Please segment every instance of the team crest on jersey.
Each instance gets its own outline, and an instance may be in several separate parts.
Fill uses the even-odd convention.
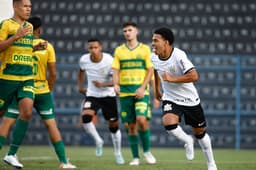
[[[4,100],[0,99],[0,109],[4,104],[5,103]]]
[[[171,73],[175,73],[176,71],[175,70],[175,66],[173,65],[172,64],[169,68],[169,69]]]
[[[126,117],[127,116],[127,112],[122,112],[121,115],[122,117]]]
[[[164,107],[164,109],[162,110],[167,111],[171,111],[172,109],[172,104],[165,104]]]

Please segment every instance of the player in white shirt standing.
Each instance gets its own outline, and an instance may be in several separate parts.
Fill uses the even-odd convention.
[[[80,69],[78,75],[78,86],[79,92],[85,95],[85,101],[82,107],[82,122],[83,126],[87,133],[91,135],[95,141],[96,145],[96,156],[102,156],[102,149],[104,141],[103,140],[98,133],[92,119],[97,113],[98,110],[101,109],[104,117],[108,122],[115,153],[116,163],[119,164],[125,164],[121,151],[121,132],[118,126],[118,108],[116,98],[116,94],[113,87],[112,70],[111,66],[112,66],[113,57],[109,54],[102,52],[102,45],[99,39],[93,38],[88,40],[88,44],[87,45],[89,53],[82,55],[79,62]],[[84,88],[84,82],[85,74],[86,72],[87,82],[88,82],[87,89]]]
[[[185,133],[179,125],[180,119],[184,116],[185,123],[191,126],[193,134],[198,141],[207,160],[208,170],[217,170],[213,154],[210,137],[206,132],[206,122],[203,110],[200,103],[200,99],[196,89],[193,83],[199,79],[198,74],[194,66],[188,58],[185,52],[177,48],[173,48],[174,37],[173,32],[167,28],[159,28],[154,31],[152,42],[153,50],[155,54],[150,58],[154,66],[154,71],[156,87],[156,92],[155,96],[160,100],[162,100],[163,117],[162,118],[163,124],[168,134],[173,135],[185,143],[186,156],[188,160],[193,160],[194,156],[194,142],[192,136]],[[162,86],[163,94],[160,90],[160,81]]]

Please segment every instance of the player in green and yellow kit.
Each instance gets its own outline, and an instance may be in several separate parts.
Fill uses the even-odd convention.
[[[26,21],[30,15],[31,11],[31,4],[30,0],[13,0],[14,15],[12,18],[5,20],[0,23],[0,54],[1,58],[0,81],[0,116],[4,112],[13,99],[17,100],[19,109],[20,115],[13,130],[13,136],[15,136],[15,140],[13,142],[13,146],[17,152],[19,146],[22,142],[26,132],[32,113],[34,94],[33,85],[34,87],[33,72],[33,59],[32,54],[33,50],[36,50],[45,48],[44,44],[39,44],[33,47],[33,26]],[[0,127],[0,150],[5,142],[11,125],[9,121],[6,117],[3,117]],[[15,155],[11,155],[13,159],[16,159]]]
[[[130,22],[123,24],[123,32],[126,42],[115,49],[113,62],[112,67],[114,69],[113,76],[114,82],[114,86],[116,93],[120,95],[121,113],[121,118],[123,123],[128,124],[128,132],[129,142],[133,158],[129,165],[140,165],[139,157],[138,138],[138,132],[140,137],[142,144],[145,160],[150,164],[155,164],[156,160],[150,151],[150,135],[149,124],[147,120],[147,117],[149,105],[149,81],[151,80],[153,72],[153,66],[150,60],[150,48],[146,45],[138,41],[137,38],[138,31],[136,23]]]
[[[52,98],[50,93],[53,88],[55,82],[56,74],[56,60],[54,48],[51,44],[40,38],[40,35],[42,31],[42,23],[40,17],[32,17],[28,19],[28,22],[32,24],[34,29],[33,33],[34,37],[33,44],[43,43],[47,43],[47,48],[44,50],[38,50],[33,53],[33,57],[34,63],[33,62],[34,84],[34,93],[35,91],[34,107],[40,115],[43,120],[45,125],[47,128],[53,145],[56,153],[61,163],[59,168],[66,169],[73,169],[77,167],[68,162],[66,157],[64,144],[60,133],[57,126],[55,119],[54,110],[54,106]],[[13,102],[8,108],[7,112],[5,112],[4,116],[12,120],[13,124],[19,115],[19,112],[16,100],[13,100]],[[18,160],[14,161],[8,156],[11,155],[16,154],[15,149],[11,144],[8,154],[5,156],[4,161],[9,164],[15,167],[24,167]],[[48,76],[46,75],[48,71]]]

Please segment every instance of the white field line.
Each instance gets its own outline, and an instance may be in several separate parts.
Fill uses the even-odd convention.
[[[207,163],[203,160],[195,160],[191,161],[183,160],[176,160],[172,159],[170,160],[166,159],[163,159],[159,160],[156,161],[160,162],[168,162],[183,163],[181,164],[186,163],[191,163],[204,164]],[[30,157],[21,157],[18,159],[22,160],[26,160],[24,161],[29,160],[57,160],[57,158],[56,157],[46,156],[40,156],[34,157],[36,156],[32,157],[34,156]],[[236,162],[232,161],[216,161],[217,165],[218,163],[223,164],[253,164],[256,162],[250,161],[234,161]],[[81,159],[75,159],[78,160],[84,160],[84,158],[79,158]]]
[[[23,160],[53,160],[58,158],[47,156],[36,156],[38,157],[33,156],[31,157],[21,157],[18,159]]]

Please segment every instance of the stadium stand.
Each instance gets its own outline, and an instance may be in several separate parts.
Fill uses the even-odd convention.
[[[78,119],[80,104],[83,96],[78,93],[76,81],[79,57],[85,52],[85,41],[92,36],[96,36],[103,41],[104,50],[112,53],[115,47],[123,41],[121,27],[122,23],[129,20],[136,21],[141,29],[139,40],[150,44],[153,29],[162,26],[167,26],[173,29],[176,37],[175,46],[185,50],[200,73],[200,81],[196,83],[208,121],[209,129],[214,147],[221,147],[234,148],[237,142],[236,135],[240,133],[240,146],[244,148],[255,148],[256,138],[255,134],[256,116],[256,40],[256,20],[255,16],[256,6],[254,0],[197,0],[193,1],[181,0],[174,1],[164,0],[159,1],[151,0],[137,0],[123,1],[113,0],[109,1],[99,0],[61,0],[38,0],[33,2],[33,15],[38,15],[43,19],[45,26],[43,36],[55,45],[57,55],[58,69],[57,80],[54,92],[58,124],[61,128],[64,140],[67,145],[77,145],[92,144],[84,134],[82,130],[76,127]],[[167,136],[161,124],[160,110],[153,110],[154,117],[151,122],[152,126],[152,146],[181,146],[175,139]],[[46,131],[42,130],[43,126],[38,116],[34,116],[31,122],[31,128],[25,144],[48,144]],[[105,145],[112,145],[107,128],[100,116],[99,131],[104,137]],[[236,118],[237,110],[240,110],[241,120],[239,125]],[[122,144],[127,145],[127,137],[124,132]],[[236,84],[239,77],[241,84]],[[240,125],[240,132],[235,131]],[[237,106],[237,99],[240,103]]]
[[[152,29],[162,25],[171,27],[174,31],[177,38],[175,44],[190,53],[219,54],[250,54],[255,53],[256,45],[254,39],[256,38],[255,23],[255,12],[256,6],[253,0],[246,0],[242,1],[236,0],[210,0],[206,2],[202,0],[197,0],[192,2],[183,0],[175,1],[162,0],[161,2],[151,0],[147,1],[145,0],[137,1],[133,0],[125,2],[123,1],[117,1],[89,0],[85,2],[81,0],[76,0],[72,1],[64,0],[60,2],[56,0],[48,1],[38,0],[33,3],[33,10],[36,15],[40,15],[47,26],[45,32],[44,36],[55,44],[58,52],[81,52],[84,48],[77,42],[85,40],[88,35],[101,37],[106,46],[107,51],[112,51],[115,45],[111,45],[112,42],[119,43],[122,38],[120,28],[122,22],[132,20],[139,23],[141,30],[141,40],[145,42],[149,42]]]

